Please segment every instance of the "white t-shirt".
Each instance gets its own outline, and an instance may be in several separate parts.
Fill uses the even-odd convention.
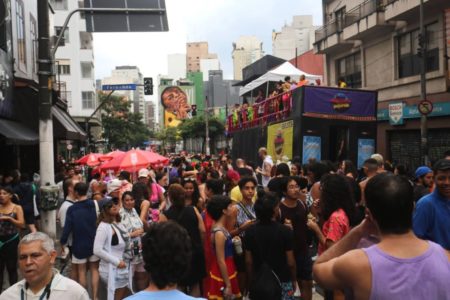
[[[90,299],[87,291],[79,284],[73,280],[63,276],[55,270],[56,274],[55,274],[51,284],[49,300],[58,300],[62,299],[79,300],[88,300]],[[23,299],[32,300],[39,300],[44,292],[45,288],[35,294],[29,288],[25,290],[25,280],[21,280],[9,288],[0,295],[0,300],[20,300],[22,291],[23,291],[24,295]],[[48,299],[45,296],[44,299]]]
[[[267,155],[264,160],[262,166],[262,171],[265,172],[267,164],[268,165],[269,165],[271,170],[273,165],[273,161],[270,155]],[[271,178],[270,176],[266,176],[262,175],[262,186],[266,188]]]

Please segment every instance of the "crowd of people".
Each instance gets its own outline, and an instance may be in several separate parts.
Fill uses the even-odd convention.
[[[240,299],[275,300],[312,299],[314,279],[324,291],[325,299],[450,299],[450,289],[447,285],[450,274],[450,153],[430,167],[424,166],[417,168],[412,179],[400,165],[391,171],[381,155],[375,154],[364,162],[362,170],[357,170],[349,159],[337,164],[327,161],[311,161],[304,166],[295,158],[287,163],[275,163],[264,147],[258,151],[262,166],[226,155],[213,157],[202,154],[188,155],[185,151],[170,157],[170,164],[143,168],[134,174],[126,171],[90,174],[85,181],[79,168],[69,168],[56,176],[62,193],[56,217],[62,233],[58,237],[60,245],[57,255],[52,239],[39,231],[38,220],[39,193],[37,175],[33,183],[25,173],[3,177],[0,189],[0,283],[6,267],[10,287],[0,295],[0,299],[56,299],[60,296],[70,299],[176,299]],[[57,256],[70,260],[70,279],[60,275],[54,267]],[[24,279],[18,282],[18,267]]]

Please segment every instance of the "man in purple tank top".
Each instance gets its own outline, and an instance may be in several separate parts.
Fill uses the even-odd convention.
[[[414,209],[413,198],[413,188],[407,180],[392,174],[383,173],[375,176],[367,184],[365,191],[367,210],[366,218],[362,223],[351,230],[346,236],[325,252],[318,258],[313,268],[314,277],[319,284],[328,289],[352,289],[355,299],[450,299],[450,252],[433,242],[419,239],[412,230],[412,214]],[[362,249],[355,249],[359,241],[370,234],[377,234],[380,239],[379,243],[368,248]]]

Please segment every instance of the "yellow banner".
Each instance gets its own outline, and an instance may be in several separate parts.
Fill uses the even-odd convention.
[[[268,126],[267,135],[267,146],[268,154],[272,157],[274,161],[286,161],[292,159],[293,145],[293,129],[294,123],[291,119],[291,121],[283,122]]]

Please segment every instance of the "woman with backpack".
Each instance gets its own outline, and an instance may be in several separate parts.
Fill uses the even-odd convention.
[[[230,198],[223,196],[214,196],[207,202],[207,212],[214,221],[211,231],[211,244],[213,249],[213,253],[210,264],[210,279],[209,284],[208,299],[221,299],[228,300],[237,298],[241,298],[237,277],[237,272],[233,257],[233,244],[231,236],[227,230],[225,225],[227,217],[233,215],[233,206]]]
[[[260,191],[254,206],[257,219],[256,223],[248,228],[244,237],[245,253],[247,272],[250,280],[249,289],[249,295],[250,299],[265,300],[293,300],[296,285],[296,264],[293,249],[293,233],[290,228],[276,221],[279,214],[279,200],[275,193],[267,193]]]

